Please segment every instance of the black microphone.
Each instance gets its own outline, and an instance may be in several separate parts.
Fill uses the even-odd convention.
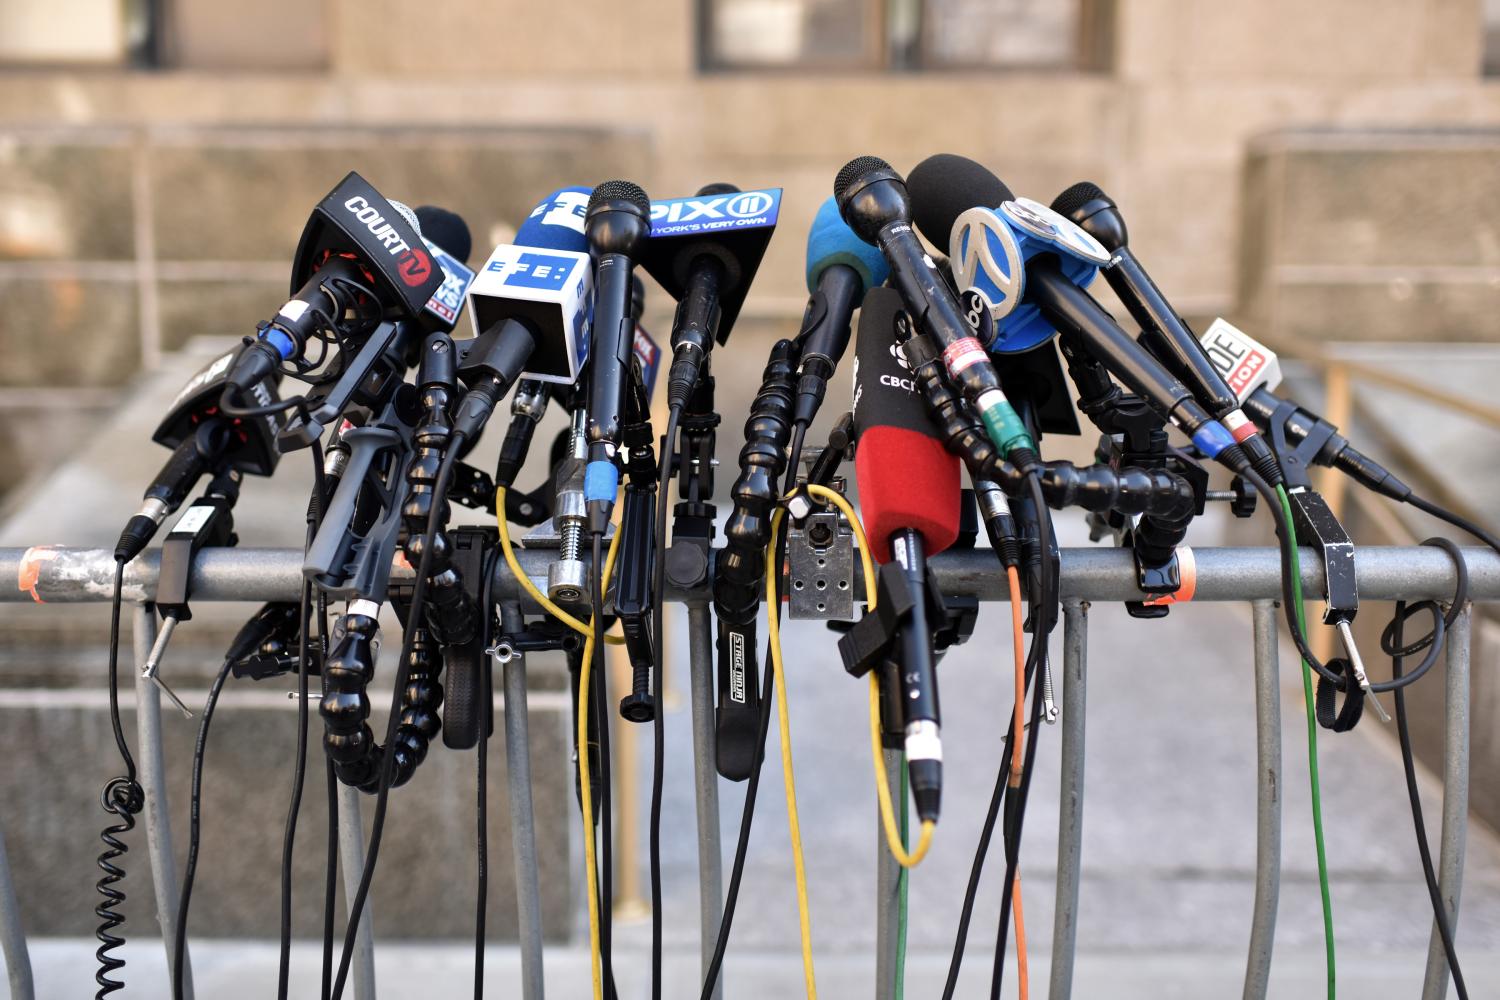
[[[445,275],[423,242],[417,217],[407,206],[387,200],[357,173],[351,172],[318,204],[306,224],[295,255],[291,283],[292,296],[269,323],[262,324],[258,337],[236,363],[224,392],[228,400],[276,372],[284,362],[301,362],[309,340],[323,335],[325,328],[356,325],[367,333],[379,319],[415,319],[442,286]]]
[[[1097,185],[1086,181],[1075,184],[1059,194],[1050,207],[1079,226],[1113,254],[1110,265],[1102,271],[1105,278],[1141,329],[1140,341],[1162,364],[1190,387],[1197,399],[1234,437],[1258,472],[1273,486],[1284,480],[1275,455],[1250,418],[1242,411],[1235,395],[1205,353],[1197,337],[1158,288],[1128,245],[1128,228],[1116,204]]]
[[[644,190],[631,182],[618,180],[600,183],[591,195],[585,219],[585,233],[595,264],[595,285],[588,423],[589,461],[585,471],[585,492],[590,532],[601,535],[606,529],[618,489],[619,471],[616,462],[620,441],[622,412],[633,347],[635,322],[631,317],[632,282],[635,259],[644,249],[651,232],[651,203]]]
[[[671,333],[673,359],[668,378],[668,408],[684,409],[714,343],[725,344],[776,226],[780,195],[779,189],[743,192],[735,185],[721,182],[704,185],[691,198],[652,203],[652,238],[639,256],[642,266],[679,302]]]
[[[931,335],[942,348],[948,373],[978,412],[997,447],[1025,470],[1038,462],[1033,439],[1001,389],[999,378],[982,344],[974,338],[956,298],[912,228],[913,204],[904,181],[884,160],[867,155],[848,162],[835,178],[834,193],[843,219],[860,238],[880,249],[891,267],[891,281],[902,296],[917,328]]]
[[[1058,253],[1041,252],[1025,262],[1023,302],[1034,304],[1052,327],[1076,339],[1130,389],[1148,401],[1158,413],[1181,428],[1205,456],[1222,462],[1238,473],[1250,468],[1248,460],[1227,430],[1210,416],[1184,385],[1129,336],[1103,307],[1064,273]],[[916,224],[926,238],[940,246],[949,245],[954,235],[964,236],[957,226],[959,215],[977,209],[968,223],[992,231],[1011,231],[1012,224],[994,210],[1010,200],[1008,188],[984,166],[961,156],[945,155],[925,162],[912,172],[912,206]],[[1047,208],[1028,203],[1030,208],[1048,212]]]
[[[144,492],[142,505],[123,530],[114,553],[117,560],[130,562],[151,542],[163,520],[177,510],[203,475],[231,470],[248,475],[270,476],[281,458],[276,442],[281,420],[273,413],[243,418],[226,416],[219,411],[219,401],[227,384],[227,374],[249,348],[240,343],[196,372],[178,393],[153,435],[153,440],[174,450],[171,456]],[[259,408],[268,409],[276,400],[274,379],[256,383],[249,391]]]

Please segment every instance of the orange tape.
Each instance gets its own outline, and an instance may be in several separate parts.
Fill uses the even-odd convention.
[[[35,603],[46,603],[38,593],[36,588],[39,580],[42,563],[55,559],[57,555],[54,546],[34,546],[27,549],[21,558],[18,570],[18,589],[24,592],[29,592]]]
[[[1146,606],[1164,606],[1173,604],[1190,602],[1196,593],[1196,563],[1192,548],[1184,545],[1177,548],[1176,552],[1181,580],[1178,590],[1168,594],[1162,594],[1149,597],[1141,603]]]

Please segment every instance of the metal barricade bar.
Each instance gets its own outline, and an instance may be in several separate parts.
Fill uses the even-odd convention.
[[[1280,555],[1275,549],[1196,548],[1197,601],[1252,601],[1257,715],[1258,827],[1256,891],[1244,997],[1264,997],[1268,980],[1279,886],[1281,753],[1277,671],[1276,601],[1280,600]],[[1064,688],[1062,798],[1059,832],[1058,890],[1050,997],[1054,1000],[1070,997],[1077,926],[1083,799],[1087,602],[1139,600],[1131,553],[1118,549],[1067,549],[1062,552],[1059,592],[1064,604]],[[666,599],[688,603],[699,839],[703,944],[706,963],[721,911],[717,790],[712,769],[703,766],[712,738],[712,643],[706,591],[669,588]],[[1440,865],[1440,889],[1456,929],[1467,819],[1471,612],[1466,608],[1448,636],[1443,814]],[[0,578],[27,579],[28,590],[0,588],[0,601],[107,602],[113,585],[114,559],[108,549],[0,549]],[[300,595],[302,552],[294,549],[204,549],[195,559],[191,580],[195,599],[215,601],[295,600]],[[176,902],[176,877],[164,788],[158,698],[154,684],[138,681],[140,754],[148,802],[148,847],[164,937],[170,954]],[[1447,554],[1432,547],[1361,547],[1355,560],[1359,596],[1372,600],[1450,599],[1455,585],[1455,570]],[[991,552],[946,552],[932,559],[931,570],[943,592],[999,602],[1009,598]],[[0,934],[14,995],[30,996],[30,969],[5,857],[0,843]],[[149,552],[127,567],[125,598],[137,605],[137,659],[145,656],[156,621],[148,602],[153,598],[160,555]],[[358,790],[340,787],[339,836],[346,887],[357,883],[365,858]],[[1500,599],[1500,557],[1486,548],[1464,548],[1473,600]],[[371,907],[367,904],[359,927],[353,969],[355,995],[362,1000],[375,997]],[[512,713],[524,714],[524,679],[519,669],[505,676],[507,737],[513,763],[525,759],[524,748],[509,744],[525,734]],[[507,615],[539,612],[502,563],[494,580],[495,599]],[[1422,997],[1432,1000],[1446,994],[1448,973],[1434,930]],[[1302,558],[1303,588],[1316,594],[1323,586],[1321,561],[1311,549]],[[551,553],[518,552],[527,575],[543,586]],[[526,997],[541,997],[539,957],[522,955]],[[512,810],[529,826],[530,797],[511,788]],[[879,969],[894,970],[887,959],[894,935],[882,934]],[[524,930],[533,900],[518,900]],[[541,936],[527,933],[523,951],[534,952]],[[410,569],[398,563],[392,579],[410,576]],[[518,867],[525,851],[516,843]]]

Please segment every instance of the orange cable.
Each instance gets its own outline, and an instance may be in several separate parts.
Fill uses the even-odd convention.
[[[1028,1000],[1029,992],[1029,979],[1025,928],[1022,910],[1022,897],[1019,871],[1012,882],[1012,910],[1014,917],[1017,957],[1018,979],[1018,992],[1019,1000]]]

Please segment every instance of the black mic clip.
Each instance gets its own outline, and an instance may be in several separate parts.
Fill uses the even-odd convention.
[[[485,629],[479,626],[465,642],[444,645],[442,655],[445,677],[442,711],[442,732],[444,745],[452,749],[469,749],[477,745],[480,725],[484,726],[486,736],[494,734],[492,704],[482,703],[483,672],[488,666],[485,661],[488,655],[484,642]],[[487,556],[498,544],[498,529],[485,526],[463,526],[450,531],[451,557],[465,590],[478,609],[481,616],[493,616],[494,609],[481,606]]]
[[[225,656],[230,661],[232,676],[257,681],[283,675],[298,668],[300,621],[300,602],[285,601],[265,603],[241,628]],[[308,642],[308,673],[315,675],[320,673],[322,660],[320,646]]]

